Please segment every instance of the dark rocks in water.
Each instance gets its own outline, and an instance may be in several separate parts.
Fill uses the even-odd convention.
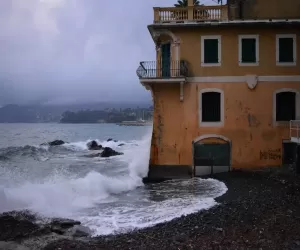
[[[40,228],[36,223],[35,225],[34,216],[32,215],[20,212],[8,212],[0,215],[0,241],[16,241],[34,234],[41,229]]]
[[[59,146],[65,144],[65,142],[61,140],[55,140],[51,142],[48,142],[48,145],[53,146]]]
[[[101,150],[103,148],[101,144],[100,146],[95,140],[92,141],[87,144],[88,149],[91,150]]]
[[[123,153],[119,152],[116,151],[109,147],[104,147],[106,148],[101,148],[104,150],[100,153],[85,155],[85,157],[92,158],[100,157],[105,158],[106,158],[119,155],[123,155]]]
[[[87,237],[91,235],[92,233],[92,231],[87,227],[80,225],[75,225],[74,227],[69,230],[68,234],[73,237]]]
[[[115,140],[111,138],[110,138],[106,141],[108,142],[113,141],[114,142],[118,142],[118,140]]]
[[[53,232],[61,235],[65,234],[68,230],[76,225],[80,225],[81,223],[79,221],[75,221],[70,219],[55,219],[50,223],[51,231]]]
[[[118,145],[120,147],[125,145],[126,144],[122,143]]]
[[[101,157],[105,158],[113,156],[122,155],[124,154],[120,152],[118,152],[109,147],[105,147],[103,151],[102,153],[101,151]]]

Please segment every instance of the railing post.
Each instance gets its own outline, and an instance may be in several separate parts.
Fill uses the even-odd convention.
[[[188,20],[192,21],[193,19],[194,21],[194,6],[188,6]]]
[[[299,140],[299,126],[297,122],[297,128],[296,126],[297,134],[297,143]]]
[[[221,5],[221,21],[229,20],[228,19],[228,9],[227,5]]]
[[[160,20],[159,11],[159,7],[155,7],[153,8],[154,12],[154,22],[159,22]]]

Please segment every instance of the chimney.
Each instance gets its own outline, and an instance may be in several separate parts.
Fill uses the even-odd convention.
[[[193,2],[195,1],[191,0],[188,0],[188,6],[194,6]]]

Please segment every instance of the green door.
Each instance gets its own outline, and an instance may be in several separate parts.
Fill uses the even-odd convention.
[[[170,77],[171,73],[170,75],[171,66],[170,68],[171,51],[171,47],[170,43],[166,44],[163,44],[161,48],[161,58],[162,76],[163,78],[167,78]]]
[[[195,176],[200,176],[212,174],[217,173],[230,171],[230,154],[231,156],[230,147],[230,143],[211,143],[207,144],[195,143],[194,146],[194,158]]]

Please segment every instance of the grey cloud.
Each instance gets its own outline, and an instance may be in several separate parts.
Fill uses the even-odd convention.
[[[9,103],[41,101],[50,103],[61,102],[76,102],[110,100],[139,100],[150,99],[150,95],[139,83],[135,73],[140,60],[155,60],[154,44],[145,26],[153,21],[153,6],[170,6],[176,1],[168,0],[163,1],[157,0],[118,0],[112,1],[88,0],[0,0],[0,104]]]

